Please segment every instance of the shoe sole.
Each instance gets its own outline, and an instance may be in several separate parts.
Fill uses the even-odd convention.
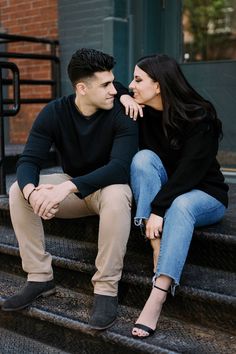
[[[109,328],[115,323],[116,319],[116,317],[112,322],[107,325],[102,327],[98,326],[94,326],[89,324],[90,329],[95,330],[104,330]]]
[[[6,308],[2,307],[1,309],[2,311],[11,312],[21,310],[31,305],[33,301],[41,297],[45,297],[55,294],[56,290],[56,288],[54,288],[44,292],[33,299],[32,301],[28,303],[23,305],[16,308]]]

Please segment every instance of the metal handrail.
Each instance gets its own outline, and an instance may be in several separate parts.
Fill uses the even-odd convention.
[[[4,116],[15,116],[19,112],[20,108],[20,96],[19,75],[19,71],[17,65],[11,62],[0,62],[0,135],[1,139],[0,150],[0,195],[5,196],[6,194],[6,180],[4,164],[5,160],[5,151],[4,130]],[[13,107],[10,109],[4,109],[3,93],[3,89],[2,70],[7,69],[12,71],[13,75],[13,101],[12,99]]]
[[[4,127],[4,116],[13,116],[17,114],[20,108],[20,104],[35,104],[46,103],[61,95],[60,78],[60,61],[57,55],[57,47],[59,43],[58,40],[52,40],[44,38],[32,37],[28,36],[12,35],[4,33],[0,33],[0,45],[15,42],[26,42],[46,44],[50,44],[50,54],[26,53],[0,51],[0,58],[4,58],[11,59],[11,58],[35,60],[46,60],[51,62],[51,80],[36,80],[24,79],[20,80],[18,67],[14,63],[6,61],[0,62],[1,66],[0,75],[0,151],[0,196],[6,194],[5,162],[4,164],[5,156]],[[39,97],[31,98],[24,98],[20,97],[20,85],[46,85],[51,87],[51,98],[46,98]],[[13,84],[13,91],[14,93],[13,98],[3,98],[3,86],[8,86]],[[13,73],[13,79],[2,78],[2,69],[10,69]],[[12,109],[4,109],[4,105],[13,105]]]
[[[44,60],[54,60],[55,62],[59,62],[59,58],[58,57],[54,55],[44,54],[26,53],[8,52],[0,52],[0,57],[9,58],[27,59]]]
[[[22,98],[20,103],[44,103],[49,101],[54,98],[61,96],[60,77],[60,61],[57,55],[57,47],[59,44],[59,40],[52,40],[44,38],[33,37],[27,36],[13,35],[4,33],[0,33],[0,44],[16,42],[29,42],[34,43],[49,44],[51,49],[51,54],[26,53],[12,52],[8,52],[0,51],[0,58],[15,58],[21,60],[21,59],[38,60],[43,60],[51,62],[51,80],[40,80],[40,84],[38,80],[34,80],[30,81],[26,79],[24,83],[21,82],[20,84],[37,85],[46,85],[51,86],[52,92],[51,99],[47,99],[37,98],[33,99],[27,98]],[[3,102],[7,105],[7,100]],[[35,100],[34,102],[31,100]]]
[[[52,44],[59,45],[59,41],[57,40],[53,40],[45,38],[37,37],[25,36],[19,35],[15,35],[3,33],[0,33],[0,43],[18,42],[20,41],[36,43]]]

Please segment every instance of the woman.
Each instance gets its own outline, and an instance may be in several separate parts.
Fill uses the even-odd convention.
[[[156,250],[156,266],[152,291],[132,331],[133,336],[139,338],[146,338],[154,333],[164,303],[169,290],[174,296],[175,288],[179,283],[188,252],[193,232],[195,226],[204,226],[218,222],[224,215],[228,203],[227,194],[228,189],[216,158],[219,139],[222,135],[221,123],[212,104],[201,97],[189,84],[176,61],[166,55],[153,55],[142,58],[138,61],[134,71],[134,78],[129,86],[133,93],[133,99],[126,95],[121,97],[121,101],[126,108],[127,113],[135,107],[137,112],[137,105],[144,106],[144,117],[138,120],[140,128],[140,150],[133,159],[131,167],[131,184],[137,207],[135,219],[135,224],[144,228],[146,237],[150,239]]]

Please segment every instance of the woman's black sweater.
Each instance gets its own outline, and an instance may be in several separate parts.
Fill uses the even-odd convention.
[[[216,157],[218,149],[218,136],[212,120],[207,116],[201,121],[197,123],[186,123],[180,141],[180,146],[176,147],[171,144],[170,134],[168,138],[165,136],[162,123],[162,112],[146,107],[144,111],[144,117],[139,119],[140,149],[149,149],[156,153],[162,161],[168,175],[168,180],[155,197],[152,203],[152,213],[156,214],[163,217],[166,211],[176,197],[193,189],[198,189],[203,191],[214,197],[221,202],[227,207],[228,203],[228,198],[227,193],[228,189],[228,185],[224,183],[224,178],[221,172]]]

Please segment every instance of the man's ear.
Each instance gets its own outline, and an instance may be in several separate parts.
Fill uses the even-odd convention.
[[[86,94],[87,88],[86,84],[83,82],[78,82],[75,87],[76,88],[76,92],[81,95],[84,96]]]

